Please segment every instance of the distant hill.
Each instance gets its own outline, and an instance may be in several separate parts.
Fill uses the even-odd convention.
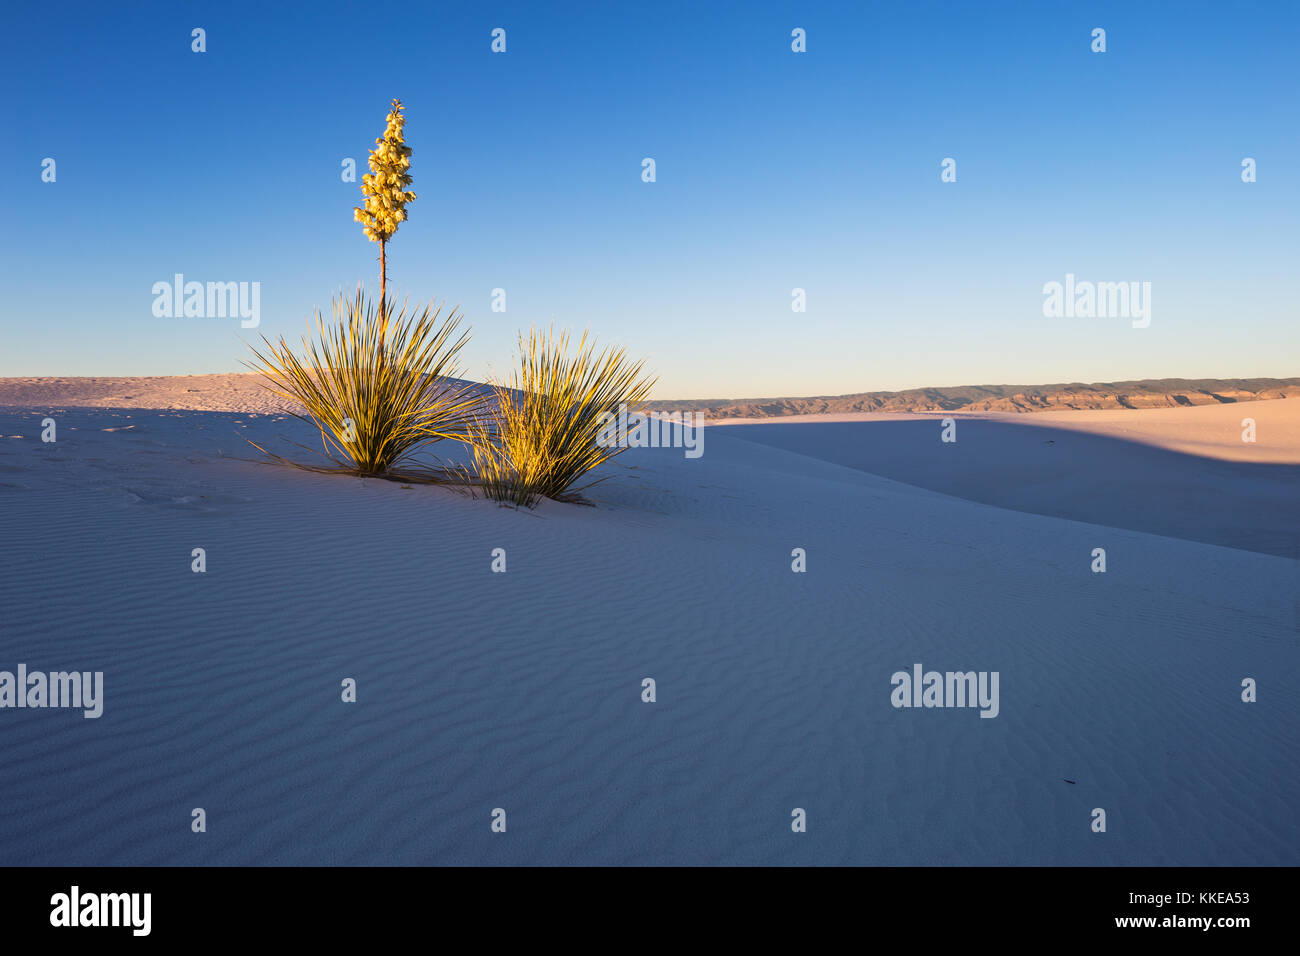
[[[1300,378],[1262,379],[1163,379],[1090,384],[1078,383],[1039,385],[975,385],[857,393],[848,395],[790,398],[653,401],[656,411],[700,411],[710,418],[757,418],[819,413],[968,411],[1029,412],[1072,409],[1128,409],[1222,404],[1245,401],[1300,397]]]
[[[1030,412],[1071,409],[1101,409],[1169,407],[1217,404],[1300,396],[1300,378],[1279,379],[1169,379],[1087,384],[1021,385],[988,385],[920,388],[894,392],[880,391],[837,396],[750,399],[650,400],[645,407],[658,411],[701,411],[710,419],[775,417],[814,413],[979,411]],[[281,413],[297,407],[265,390],[258,375],[245,373],[182,376],[138,377],[46,377],[0,378],[0,406],[35,408],[86,407],[188,409],[220,412]]]

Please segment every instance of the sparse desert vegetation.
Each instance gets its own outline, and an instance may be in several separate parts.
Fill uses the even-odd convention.
[[[603,424],[623,406],[635,406],[646,399],[654,382],[643,375],[642,362],[631,362],[623,349],[605,348],[598,353],[585,332],[571,356],[568,333],[532,331],[519,339],[519,362],[508,382],[494,385],[495,398],[488,418],[475,424],[473,438],[474,481],[490,499],[532,507],[540,497],[575,501],[583,487],[574,487],[579,478],[624,449],[597,442]]]
[[[380,290],[377,303],[368,300],[363,289],[335,300],[332,324],[317,312],[315,339],[304,336],[301,356],[283,339],[256,350],[249,366],[263,375],[270,391],[305,408],[304,418],[318,428],[329,471],[402,480],[456,481],[481,490],[489,499],[532,508],[541,498],[580,501],[579,478],[623,449],[597,443],[602,423],[622,406],[646,401],[654,381],[643,374],[643,362],[630,362],[624,349],[606,348],[597,353],[586,331],[570,356],[568,332],[533,332],[519,338],[519,363],[507,382],[492,385],[490,402],[476,384],[459,381],[458,356],[470,338],[467,331],[456,337],[461,318],[455,308],[443,318],[441,309],[403,307],[393,316],[387,293],[387,245],[407,216],[405,206],[417,197],[410,190],[411,149],[404,143],[404,106],[395,98],[361,184],[366,204],[353,210],[367,237],[380,245]],[[416,457],[431,444],[446,438],[470,443],[473,465],[433,465]],[[254,444],[275,461],[303,466]]]

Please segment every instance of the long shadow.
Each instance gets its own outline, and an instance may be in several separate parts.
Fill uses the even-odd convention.
[[[942,443],[940,420],[848,422],[810,422],[712,426],[730,435],[966,499],[1009,509],[1168,536],[1285,557],[1300,558],[1300,466],[1223,461],[1159,448],[1129,440],[1051,427],[962,418],[957,421],[956,442]]]
[[[275,465],[274,461],[250,444],[250,439],[276,453],[304,465],[328,466],[331,462],[320,453],[324,450],[317,428],[284,412],[241,412],[129,407],[63,406],[55,405],[34,407],[0,406],[0,434],[26,434],[45,456],[76,457],[75,441],[105,441],[106,429],[114,429],[116,437],[126,442],[157,440],[157,444],[177,450]],[[465,444],[448,440],[432,444],[431,450],[415,455],[420,464],[434,464],[443,456],[467,462],[471,453]],[[57,419],[60,444],[39,446],[40,422],[47,414]]]

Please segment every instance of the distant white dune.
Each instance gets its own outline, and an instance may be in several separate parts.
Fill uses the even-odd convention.
[[[1010,424],[1085,432],[1218,459],[1261,463],[1300,464],[1300,397],[1226,404],[1168,408],[1043,411],[1028,415],[1006,412],[848,413],[797,415],[783,418],[719,419],[712,424],[753,424],[770,425],[779,422],[895,422],[905,420],[941,421],[945,418],[997,421]],[[1255,442],[1243,441],[1246,420],[1254,421]]]
[[[533,863],[636,864],[1300,864],[1297,611],[1296,506],[1276,498],[1297,463],[1294,400],[1167,410],[957,417],[957,443],[940,443],[941,414],[709,427],[700,459],[673,448],[633,449],[604,467],[592,508],[547,502],[534,512],[512,510],[447,489],[308,473],[263,463],[245,439],[313,442],[312,432],[239,375],[158,379],[6,380],[0,385],[0,670],[104,672],[101,717],[68,710],[0,709],[0,864]],[[997,717],[969,708],[895,708],[891,677],[921,664],[924,671],[999,673]],[[1256,448],[1235,449],[1231,432],[1248,413],[1258,419]],[[193,807],[207,810],[208,833],[189,832]],[[508,833],[490,832],[493,808],[506,809]],[[340,701],[343,679],[357,681],[357,703]],[[1241,701],[1244,679],[1258,682],[1258,703]],[[807,833],[791,832],[794,808],[806,810]],[[193,548],[205,549],[206,572],[191,572]],[[505,549],[507,573],[492,572],[493,549]],[[57,422],[57,442],[41,442],[46,417]],[[1092,832],[1094,809],[1106,810],[1107,832]],[[655,680],[656,702],[642,702],[643,678]],[[793,549],[804,549],[807,571],[792,572]]]
[[[720,429],[740,437],[947,494],[1005,508],[1188,539],[1293,558],[1300,557],[1300,398],[1184,408],[1017,413],[963,413],[814,415],[735,422],[743,427]],[[953,422],[952,443],[941,442],[945,420]]]

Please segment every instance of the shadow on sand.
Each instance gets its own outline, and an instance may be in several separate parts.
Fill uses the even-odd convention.
[[[1132,441],[1052,427],[963,418],[957,422],[957,442],[942,443],[940,419],[890,422],[809,422],[713,426],[734,437],[801,454],[942,493],[1008,509],[1191,540],[1289,558],[1300,558],[1300,466],[1225,461],[1167,450]]]

